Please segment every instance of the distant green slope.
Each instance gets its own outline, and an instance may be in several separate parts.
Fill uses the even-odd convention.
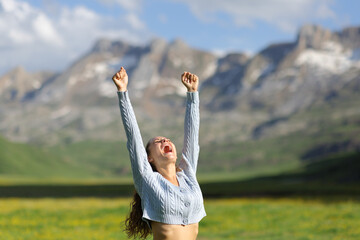
[[[60,145],[50,148],[51,152],[55,153],[59,156],[67,161],[75,163],[85,168],[95,176],[108,178],[119,177],[131,177],[131,168],[129,158],[129,154],[127,150],[125,142],[97,141],[86,140],[88,141],[84,141],[65,145]]]
[[[360,195],[360,153],[348,153],[346,154],[339,154],[335,156],[318,159],[317,161],[306,163],[297,169],[290,171],[286,171],[280,174],[258,177],[237,181],[227,181],[215,183],[205,183],[201,185],[202,189],[206,196],[210,196],[214,197],[219,196],[248,196],[246,195],[262,196],[266,195],[271,196],[308,195]]]
[[[25,179],[29,177],[34,178],[61,178],[70,176],[73,177],[87,177],[91,176],[90,172],[81,168],[77,165],[73,163],[64,161],[64,159],[49,151],[25,144],[15,143],[10,142],[1,137],[0,138],[0,177],[24,178]]]
[[[306,183],[322,183],[345,184],[351,184],[356,183],[360,184],[360,152],[355,152],[351,153],[336,154],[336,155],[324,158],[321,158],[305,164],[300,168],[294,171],[290,171],[273,178],[277,180],[300,181]]]

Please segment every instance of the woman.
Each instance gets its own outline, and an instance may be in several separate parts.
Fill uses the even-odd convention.
[[[119,103],[122,120],[127,137],[127,145],[129,152],[136,192],[134,198],[130,215],[126,221],[126,231],[129,237],[139,236],[143,239],[152,232],[154,240],[167,239],[187,240],[196,239],[198,232],[198,223],[206,214],[204,209],[202,193],[196,178],[196,171],[199,152],[198,138],[199,126],[199,112],[198,77],[188,72],[182,73],[181,80],[187,89],[187,104],[186,104],[184,145],[181,160],[177,168],[176,163],[177,157],[175,145],[169,139],[160,136],[150,139],[146,147],[144,147],[133,109],[130,102],[127,90],[128,78],[126,71],[123,67],[112,78],[118,90]]]

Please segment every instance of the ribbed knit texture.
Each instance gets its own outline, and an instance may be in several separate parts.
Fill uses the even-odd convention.
[[[187,92],[186,109],[184,128],[184,145],[179,166],[183,171],[177,172],[177,178],[180,186],[175,186],[157,172],[153,172],[150,164],[148,161],[146,152],[132,106],[127,92],[118,92],[120,110],[122,119],[127,137],[127,147],[129,151],[135,188],[142,200],[143,220],[149,223],[148,220],[160,222],[168,224],[179,224],[186,225],[199,222],[206,215],[203,202],[203,198],[201,190],[196,178],[196,174],[199,152],[199,146],[198,142],[199,134],[199,97],[198,92]]]

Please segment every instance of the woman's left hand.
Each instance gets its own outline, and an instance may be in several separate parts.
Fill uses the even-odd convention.
[[[117,87],[118,91],[124,92],[127,91],[128,80],[128,76],[125,69],[122,66],[121,68],[112,78],[113,81]]]
[[[184,72],[181,76],[182,83],[183,83],[186,88],[187,88],[188,92],[196,92],[198,88],[199,80],[199,78],[194,74],[189,73],[191,72]]]

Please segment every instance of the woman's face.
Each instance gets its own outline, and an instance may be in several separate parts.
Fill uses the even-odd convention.
[[[149,158],[149,162],[156,164],[154,165],[165,163],[174,162],[175,164],[177,157],[176,148],[174,144],[172,143],[170,139],[160,136],[159,136],[150,140],[150,144],[149,148],[150,152]]]

